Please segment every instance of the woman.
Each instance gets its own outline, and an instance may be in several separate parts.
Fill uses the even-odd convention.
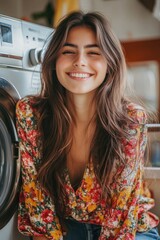
[[[54,239],[74,240],[135,239],[153,239],[158,239],[158,234],[155,228],[158,224],[158,218],[147,210],[154,205],[153,199],[142,196],[142,188],[143,160],[146,143],[146,114],[143,108],[127,100],[124,96],[126,67],[124,58],[119,41],[113,34],[107,21],[99,13],[90,13],[74,12],[64,18],[60,23],[55,31],[44,57],[42,65],[42,90],[40,95],[35,97],[27,97],[19,101],[17,105],[17,127],[20,140],[20,146],[22,169],[22,188],[20,196],[18,225],[20,232],[37,240]]]

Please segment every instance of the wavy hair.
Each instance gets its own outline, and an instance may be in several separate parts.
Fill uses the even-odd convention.
[[[39,114],[38,125],[42,138],[42,161],[38,171],[38,179],[41,184],[50,194],[54,200],[56,207],[57,214],[61,217],[65,214],[64,198],[67,198],[64,189],[63,177],[62,175],[66,161],[66,157],[71,147],[72,139],[71,129],[73,122],[73,117],[66,103],[66,90],[58,81],[55,67],[58,54],[65,42],[70,29],[77,26],[85,26],[89,27],[95,32],[98,44],[104,55],[107,61],[107,71],[106,76],[103,82],[98,88],[95,94],[96,108],[95,116],[96,128],[92,139],[90,151],[90,159],[92,159],[96,176],[102,186],[102,190],[105,196],[109,195],[108,186],[111,171],[116,158],[120,158],[123,163],[123,158],[121,152],[121,138],[127,136],[126,126],[130,120],[126,112],[126,108],[127,100],[125,100],[124,95],[126,80],[126,65],[122,49],[119,41],[113,33],[107,20],[101,14],[94,12],[90,12],[85,14],[81,12],[73,12],[62,19],[54,32],[44,57],[42,65],[42,90],[40,95],[36,99],[35,103],[38,108]]]

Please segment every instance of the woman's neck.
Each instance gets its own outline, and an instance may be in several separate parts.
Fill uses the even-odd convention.
[[[70,109],[74,117],[74,119],[76,126],[84,126],[84,127],[88,125],[93,118],[95,111],[95,104],[94,97],[92,93],[88,94],[69,94],[68,97],[68,106]]]

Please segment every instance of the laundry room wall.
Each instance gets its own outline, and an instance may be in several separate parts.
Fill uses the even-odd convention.
[[[119,38],[121,40],[125,40],[142,39],[160,37],[160,21],[157,20],[150,11],[141,4],[140,1],[136,0],[97,0],[92,0],[92,9],[100,12],[105,15],[109,19],[112,26],[112,27]]]
[[[22,1],[20,0],[11,0],[13,1],[7,0],[1,0],[0,3],[0,14],[2,14],[18,18],[21,18],[22,14]]]
[[[0,14],[8,15],[9,16],[22,19],[33,22],[36,21],[32,19],[32,15],[34,12],[38,12],[39,13],[43,11],[44,11],[46,4],[50,1],[46,0],[27,0],[29,1],[23,0],[11,0],[13,1],[7,0],[1,0],[0,3]],[[46,25],[45,19],[43,18],[42,18],[38,20],[38,22],[39,24]]]
[[[160,23],[153,15],[150,11],[141,4],[139,0],[83,0],[79,0],[80,9],[86,12],[89,11],[98,11],[105,15],[110,21],[112,27],[120,40],[124,40],[154,38],[160,37]],[[0,0],[0,13],[19,18],[25,19],[29,21],[33,21],[45,25],[47,21],[43,17],[36,20],[32,18],[32,13],[41,13],[45,11],[46,5],[50,2],[53,6],[56,4],[56,0],[22,0]]]

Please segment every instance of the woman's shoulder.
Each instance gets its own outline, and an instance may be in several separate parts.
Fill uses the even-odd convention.
[[[34,97],[26,96],[28,97],[25,97],[19,100],[16,105],[16,111],[24,112],[28,113],[26,112],[33,112],[34,110],[34,104],[35,102]]]
[[[29,119],[33,121],[35,121],[37,118],[38,112],[35,106],[35,98],[31,96],[27,97],[25,97],[19,100],[16,105],[16,118],[21,119]]]
[[[131,103],[129,103],[126,105],[127,113],[129,117],[133,123],[144,124],[147,122],[147,114],[145,109],[143,109],[145,108],[135,103],[129,102]]]

